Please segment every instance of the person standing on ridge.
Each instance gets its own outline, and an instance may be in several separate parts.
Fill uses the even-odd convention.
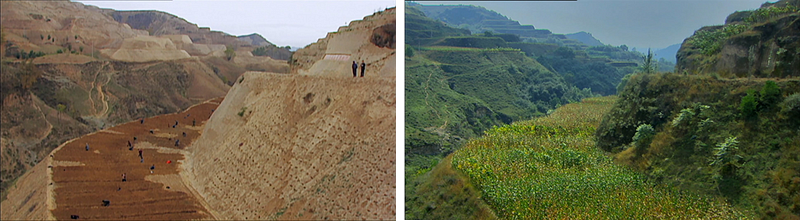
[[[90,147],[89,149],[89,146],[87,142],[85,147],[86,151],[89,151]]]
[[[357,77],[357,73],[358,63],[357,65],[356,61],[353,61],[352,67],[353,73],[353,77]]]
[[[365,64],[364,60],[362,60],[361,67],[361,77],[364,77],[365,69]]]

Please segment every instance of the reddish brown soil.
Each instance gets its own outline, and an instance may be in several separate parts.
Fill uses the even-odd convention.
[[[151,175],[178,175],[180,163],[184,158],[180,151],[169,151],[174,153],[163,153],[157,149],[175,148],[174,139],[180,139],[180,146],[176,149],[183,149],[199,136],[203,125],[223,98],[219,98],[195,106],[183,112],[146,118],[143,125],[138,120],[110,128],[105,131],[87,135],[67,144],[53,155],[55,161],[64,161],[81,162],[83,166],[54,166],[53,173],[56,207],[52,212],[55,218],[67,220],[73,215],[78,215],[82,219],[132,219],[141,220],[208,219],[213,218],[196,197],[190,193],[178,191],[180,187],[168,189],[165,184],[148,181],[145,177]],[[150,143],[158,148],[143,148],[144,163],[139,162],[138,147],[131,151],[127,146],[127,141],[133,142],[133,136],[137,137],[137,144]],[[155,135],[169,133],[176,138],[168,138]],[[102,206],[102,200],[110,200],[110,206]],[[122,173],[127,174],[127,182],[122,182]],[[155,164],[154,174],[150,174],[150,167]],[[176,128],[171,128],[177,119],[179,123]],[[196,120],[197,127],[192,127],[192,120]],[[179,179],[169,183],[183,183]],[[85,146],[88,142],[90,150],[86,151]],[[150,134],[150,129],[155,130],[155,134]],[[186,132],[187,136],[183,137],[181,132]],[[167,164],[168,159],[173,163]]]

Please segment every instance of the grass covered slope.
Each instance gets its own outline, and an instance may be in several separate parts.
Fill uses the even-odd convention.
[[[467,180],[479,190],[481,199],[488,203],[500,219],[739,219],[748,217],[733,209],[718,198],[678,191],[661,185],[655,185],[637,172],[613,163],[613,159],[594,146],[592,135],[601,118],[613,105],[615,97],[586,98],[583,102],[562,106],[549,116],[490,129],[483,137],[472,140],[464,147],[453,154],[451,163],[454,170],[466,176]]]
[[[616,154],[617,160],[634,166],[662,184],[676,186],[685,190],[698,191],[724,197],[735,206],[752,211],[760,219],[800,219],[800,140],[800,79],[720,79],[710,75],[690,76],[675,74],[634,75],[620,96],[616,105],[603,120],[596,133],[598,146]],[[633,142],[636,137],[646,137],[641,141]],[[641,130],[648,127],[652,130]]]
[[[548,111],[560,105],[579,100],[592,95],[588,90],[580,90],[566,83],[561,76],[547,70],[534,60],[523,55],[519,51],[511,50],[441,47],[428,47],[423,50],[417,51],[415,57],[406,59],[406,155],[444,155],[449,153],[461,144],[461,140],[477,136],[492,126],[543,115]],[[413,173],[419,168],[428,168],[432,163],[428,160],[419,161],[413,156],[407,158],[407,170]]]

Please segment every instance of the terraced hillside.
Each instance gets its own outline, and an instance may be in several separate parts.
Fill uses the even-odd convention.
[[[185,111],[126,123],[68,141],[52,151],[47,158],[17,181],[17,185],[10,190],[9,199],[2,202],[3,220],[42,219],[70,219],[74,215],[82,219],[112,219],[116,220],[167,219],[208,219],[214,217],[180,174],[184,169],[186,147],[199,137],[205,123],[222,99],[214,99],[192,107]],[[109,200],[109,205],[103,206],[103,200]],[[137,150],[142,150],[142,158],[138,156]],[[132,142],[133,148],[128,147],[126,142]],[[127,181],[122,181],[124,173]]]

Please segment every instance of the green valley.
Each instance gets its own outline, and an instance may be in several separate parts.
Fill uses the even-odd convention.
[[[685,39],[677,53],[677,66],[666,69],[656,59],[642,59],[642,54],[628,51],[627,47],[604,45],[592,46],[511,20],[500,14],[478,6],[462,5],[407,5],[406,18],[412,21],[412,32],[420,34],[406,42],[406,219],[800,219],[800,71],[800,0],[782,0],[751,11],[738,11],[728,16],[724,25],[703,27]]]

